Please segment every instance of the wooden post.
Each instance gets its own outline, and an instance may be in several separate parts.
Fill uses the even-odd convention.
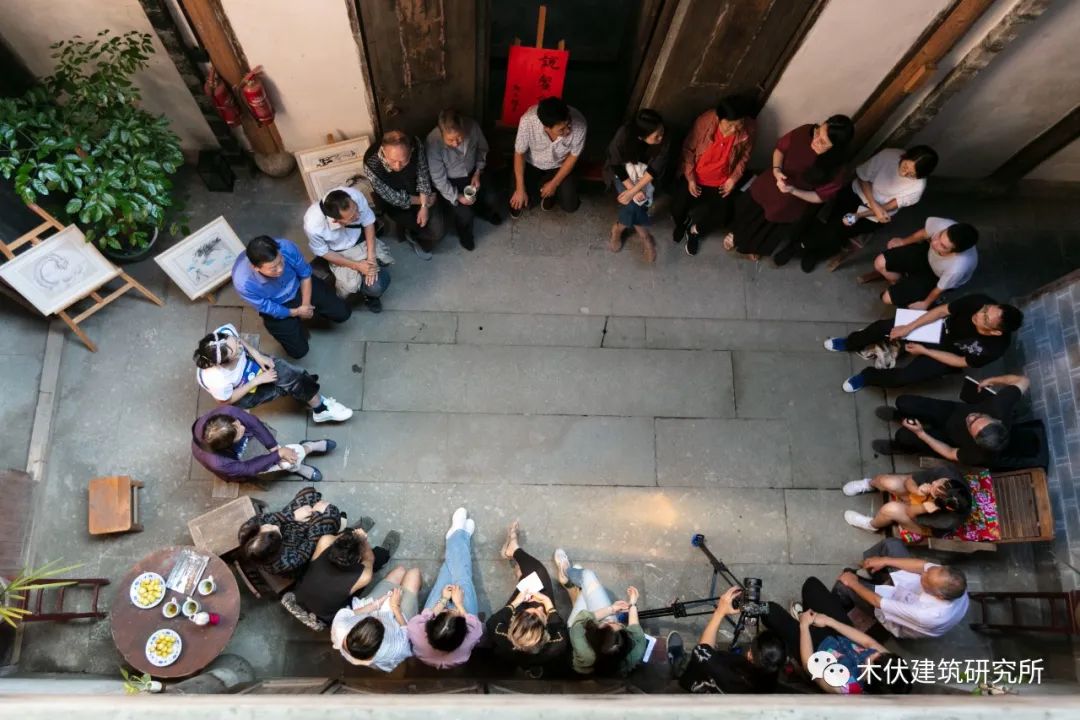
[[[1009,185],[1020,180],[1044,161],[1080,137],[1080,105],[1072,109],[1067,115],[1027,144],[992,173],[989,180],[1005,185]]]
[[[543,47],[543,42],[546,23],[546,17],[547,9],[546,5],[541,4],[539,7],[537,23],[536,42],[535,47],[539,49]]]
[[[222,79],[232,87],[236,87],[250,70],[242,56],[219,0],[180,0],[200,41],[210,57],[212,63]],[[242,110],[241,115],[243,130],[255,153],[270,155],[281,151],[272,127],[258,125],[248,112]]]

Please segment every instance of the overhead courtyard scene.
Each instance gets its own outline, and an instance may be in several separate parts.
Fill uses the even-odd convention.
[[[1080,699],[1080,83],[1074,55],[1080,4],[1066,0],[370,0],[10,0],[0,4],[0,353],[8,370],[0,376],[0,480],[8,509],[0,523],[0,717],[287,715],[302,709],[328,716],[477,717],[558,714],[570,717],[839,717],[1075,716]]]

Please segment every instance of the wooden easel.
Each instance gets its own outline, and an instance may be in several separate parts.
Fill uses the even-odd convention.
[[[538,13],[535,48],[539,49],[543,47],[543,43],[546,24],[547,5],[540,4]],[[557,50],[565,50],[565,39],[560,39],[557,44]],[[514,37],[512,45],[521,45],[521,38]]]
[[[104,284],[55,314],[60,318],[84,344],[92,352],[97,352],[97,346],[78,325],[86,319],[133,288],[158,306],[163,306],[162,300],[118,267],[118,277],[124,282],[121,287],[103,296],[99,293],[105,286]],[[43,222],[9,243],[0,239],[0,251],[7,260],[14,260],[16,250],[28,244],[34,246],[46,240],[45,233],[51,235],[66,227],[53,216],[35,204],[28,204],[29,209],[42,218]],[[78,303],[89,297],[94,303],[73,317],[69,312]],[[35,311],[14,289],[4,286],[5,294],[18,298],[21,304]]]

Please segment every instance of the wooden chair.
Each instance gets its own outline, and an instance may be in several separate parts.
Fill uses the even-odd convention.
[[[925,537],[914,545],[936,550],[969,553],[980,551],[996,551],[997,545],[1029,542],[1050,541],[1054,540],[1054,522],[1046,474],[1042,468],[1030,468],[1019,470],[991,472],[997,508],[1000,537],[997,541],[977,542],[953,539]],[[933,467],[941,464],[940,458],[924,458],[919,459],[921,467]],[[898,529],[895,525],[890,529],[893,535],[898,537]]]
[[[133,480],[128,476],[109,476],[91,479],[88,490],[89,498],[88,526],[90,535],[97,535],[130,532],[141,532],[143,528],[138,519],[139,511],[138,490],[144,486],[142,482]]]
[[[261,567],[248,562],[242,559],[235,559],[232,563],[233,569],[243,584],[255,598],[261,599],[264,595],[276,597],[280,597],[285,591],[292,587],[295,581],[291,578],[274,575],[268,572]]]
[[[1080,591],[1067,592],[984,592],[970,593],[971,602],[978,604],[981,612],[981,621],[969,624],[971,628],[978,631],[993,630],[1013,630],[1046,632],[1062,634],[1080,634]],[[1049,618],[1047,622],[1032,622],[1033,614],[1020,612],[1016,600],[1032,600],[1046,603]],[[987,603],[1007,602],[1009,609],[1009,623],[991,623]]]
[[[194,547],[224,557],[239,548],[238,530],[245,521],[257,514],[254,502],[249,496],[241,496],[189,521],[188,526]]]
[[[31,610],[30,614],[22,617],[21,622],[67,621],[79,619],[103,619],[107,614],[98,607],[100,590],[109,583],[109,579],[99,578],[76,579],[68,578],[49,579],[50,582],[68,582],[73,584],[59,587],[30,590],[22,593],[23,599],[15,601],[14,607]],[[67,590],[88,586],[93,589],[90,609],[86,611],[67,611],[63,608]],[[45,597],[51,593],[56,596],[50,611],[45,605]]]

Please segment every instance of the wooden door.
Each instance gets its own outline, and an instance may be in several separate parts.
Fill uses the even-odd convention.
[[[452,106],[467,114],[475,116],[477,111],[477,48],[481,45],[478,33],[477,0],[353,0],[359,10],[366,53],[373,85],[373,93],[381,130],[398,129],[422,136],[435,127],[439,110]]]
[[[764,102],[785,66],[827,0],[680,0],[670,15],[670,24],[654,33],[639,82],[640,106],[659,109],[669,121],[677,125],[689,125],[696,115],[727,93],[747,93]]]

